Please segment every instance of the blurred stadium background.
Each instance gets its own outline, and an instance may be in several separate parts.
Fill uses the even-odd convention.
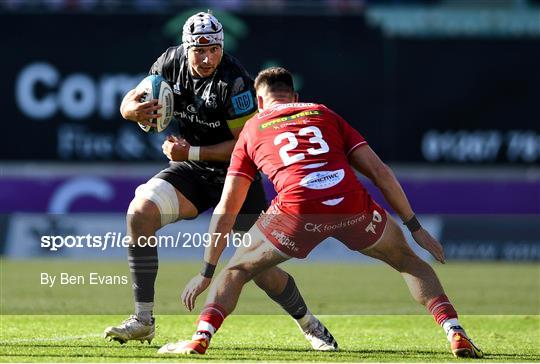
[[[505,310],[484,313],[538,313],[540,238],[540,0],[451,1],[439,0],[199,1],[150,0],[0,0],[0,26],[3,36],[2,68],[6,71],[0,86],[4,109],[0,153],[0,244],[3,282],[2,304],[4,313],[29,313],[41,299],[56,297],[38,289],[40,270],[98,266],[98,261],[110,259],[128,275],[124,250],[64,249],[54,252],[39,247],[41,235],[80,235],[125,232],[124,214],[136,187],[167,165],[160,148],[164,135],[146,134],[134,124],[121,119],[118,109],[122,96],[138,82],[165,48],[178,43],[181,26],[189,14],[211,8],[225,26],[225,49],[238,58],[253,76],[263,67],[281,65],[293,70],[302,100],[320,102],[336,110],[366,137],[371,145],[396,172],[417,213],[444,245],[448,261],[462,270],[471,267],[469,278],[483,274],[495,291],[503,278],[519,278],[523,295],[506,296],[501,289],[499,300],[509,300]],[[346,274],[351,264],[369,262],[334,243],[326,242],[311,255],[316,264],[336,264],[343,270],[328,270],[329,286],[333,275]],[[207,231],[208,213],[203,218],[166,227],[162,233]],[[176,249],[159,255],[163,262],[179,259],[196,262],[202,257],[202,249]],[[179,277],[178,287],[198,270],[197,263]],[[66,306],[48,303],[41,313],[61,311]],[[27,296],[6,294],[20,288],[35,293]],[[131,298],[128,287],[119,291],[128,306]],[[380,194],[368,183],[368,188],[381,201]],[[175,276],[174,265],[164,265]],[[75,299],[97,299],[87,294]],[[22,266],[33,274],[21,274]]]

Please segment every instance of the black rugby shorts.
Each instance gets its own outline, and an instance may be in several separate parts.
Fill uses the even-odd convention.
[[[165,180],[170,183],[190,201],[194,204],[200,214],[207,210],[216,206],[220,199],[223,187],[224,176],[210,172],[204,173],[194,169],[185,163],[180,162],[172,164],[153,177]],[[251,185],[244,203],[236,221],[234,228],[237,231],[248,231],[255,222],[260,214],[268,208],[264,190],[261,179],[257,178]]]

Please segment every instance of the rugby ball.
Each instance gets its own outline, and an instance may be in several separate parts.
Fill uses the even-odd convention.
[[[155,128],[150,126],[143,125],[139,123],[139,126],[146,132],[160,132],[166,129],[173,117],[174,103],[173,91],[165,79],[160,75],[151,75],[144,78],[136,87],[137,91],[143,91],[144,93],[139,102],[145,102],[154,99],[158,99],[162,108],[154,113],[162,114],[159,118],[152,119],[152,121],[158,125]]]

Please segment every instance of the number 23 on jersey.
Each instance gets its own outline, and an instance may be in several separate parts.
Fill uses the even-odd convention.
[[[282,141],[287,140],[287,143],[280,147],[279,154],[285,166],[287,166],[302,160],[306,158],[304,153],[289,154],[299,145],[298,140],[295,134],[291,132],[284,132],[277,135],[274,139],[274,145],[280,145]],[[315,126],[309,126],[299,130],[297,134],[301,137],[313,135],[308,141],[314,146],[307,149],[307,153],[311,155],[318,155],[326,153],[329,151],[329,147],[323,138],[321,130]]]

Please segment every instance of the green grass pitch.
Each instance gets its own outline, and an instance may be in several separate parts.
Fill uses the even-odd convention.
[[[236,312],[227,319],[204,357],[163,357],[156,354],[157,349],[165,343],[191,337],[196,316],[187,313],[179,304],[178,296],[185,283],[198,269],[198,264],[179,262],[161,262],[156,291],[157,335],[151,345],[130,342],[126,345],[107,342],[100,335],[104,327],[118,323],[130,313],[132,305],[129,285],[91,287],[87,285],[47,288],[39,285],[39,272],[57,272],[115,274],[127,274],[126,262],[3,261],[1,282],[0,362],[163,362],[194,361],[377,362],[463,362],[452,357],[442,331],[409,296],[405,285],[398,274],[383,265],[313,263],[285,265],[286,270],[293,274],[311,309],[318,314],[340,343],[341,351],[337,353],[321,353],[312,351],[292,320],[286,316],[262,293],[251,283],[245,288]],[[486,354],[485,362],[519,362],[540,361],[540,267],[530,264],[458,264],[436,265],[437,272],[461,315],[461,322]],[[200,297],[197,310],[201,307],[204,297]]]

